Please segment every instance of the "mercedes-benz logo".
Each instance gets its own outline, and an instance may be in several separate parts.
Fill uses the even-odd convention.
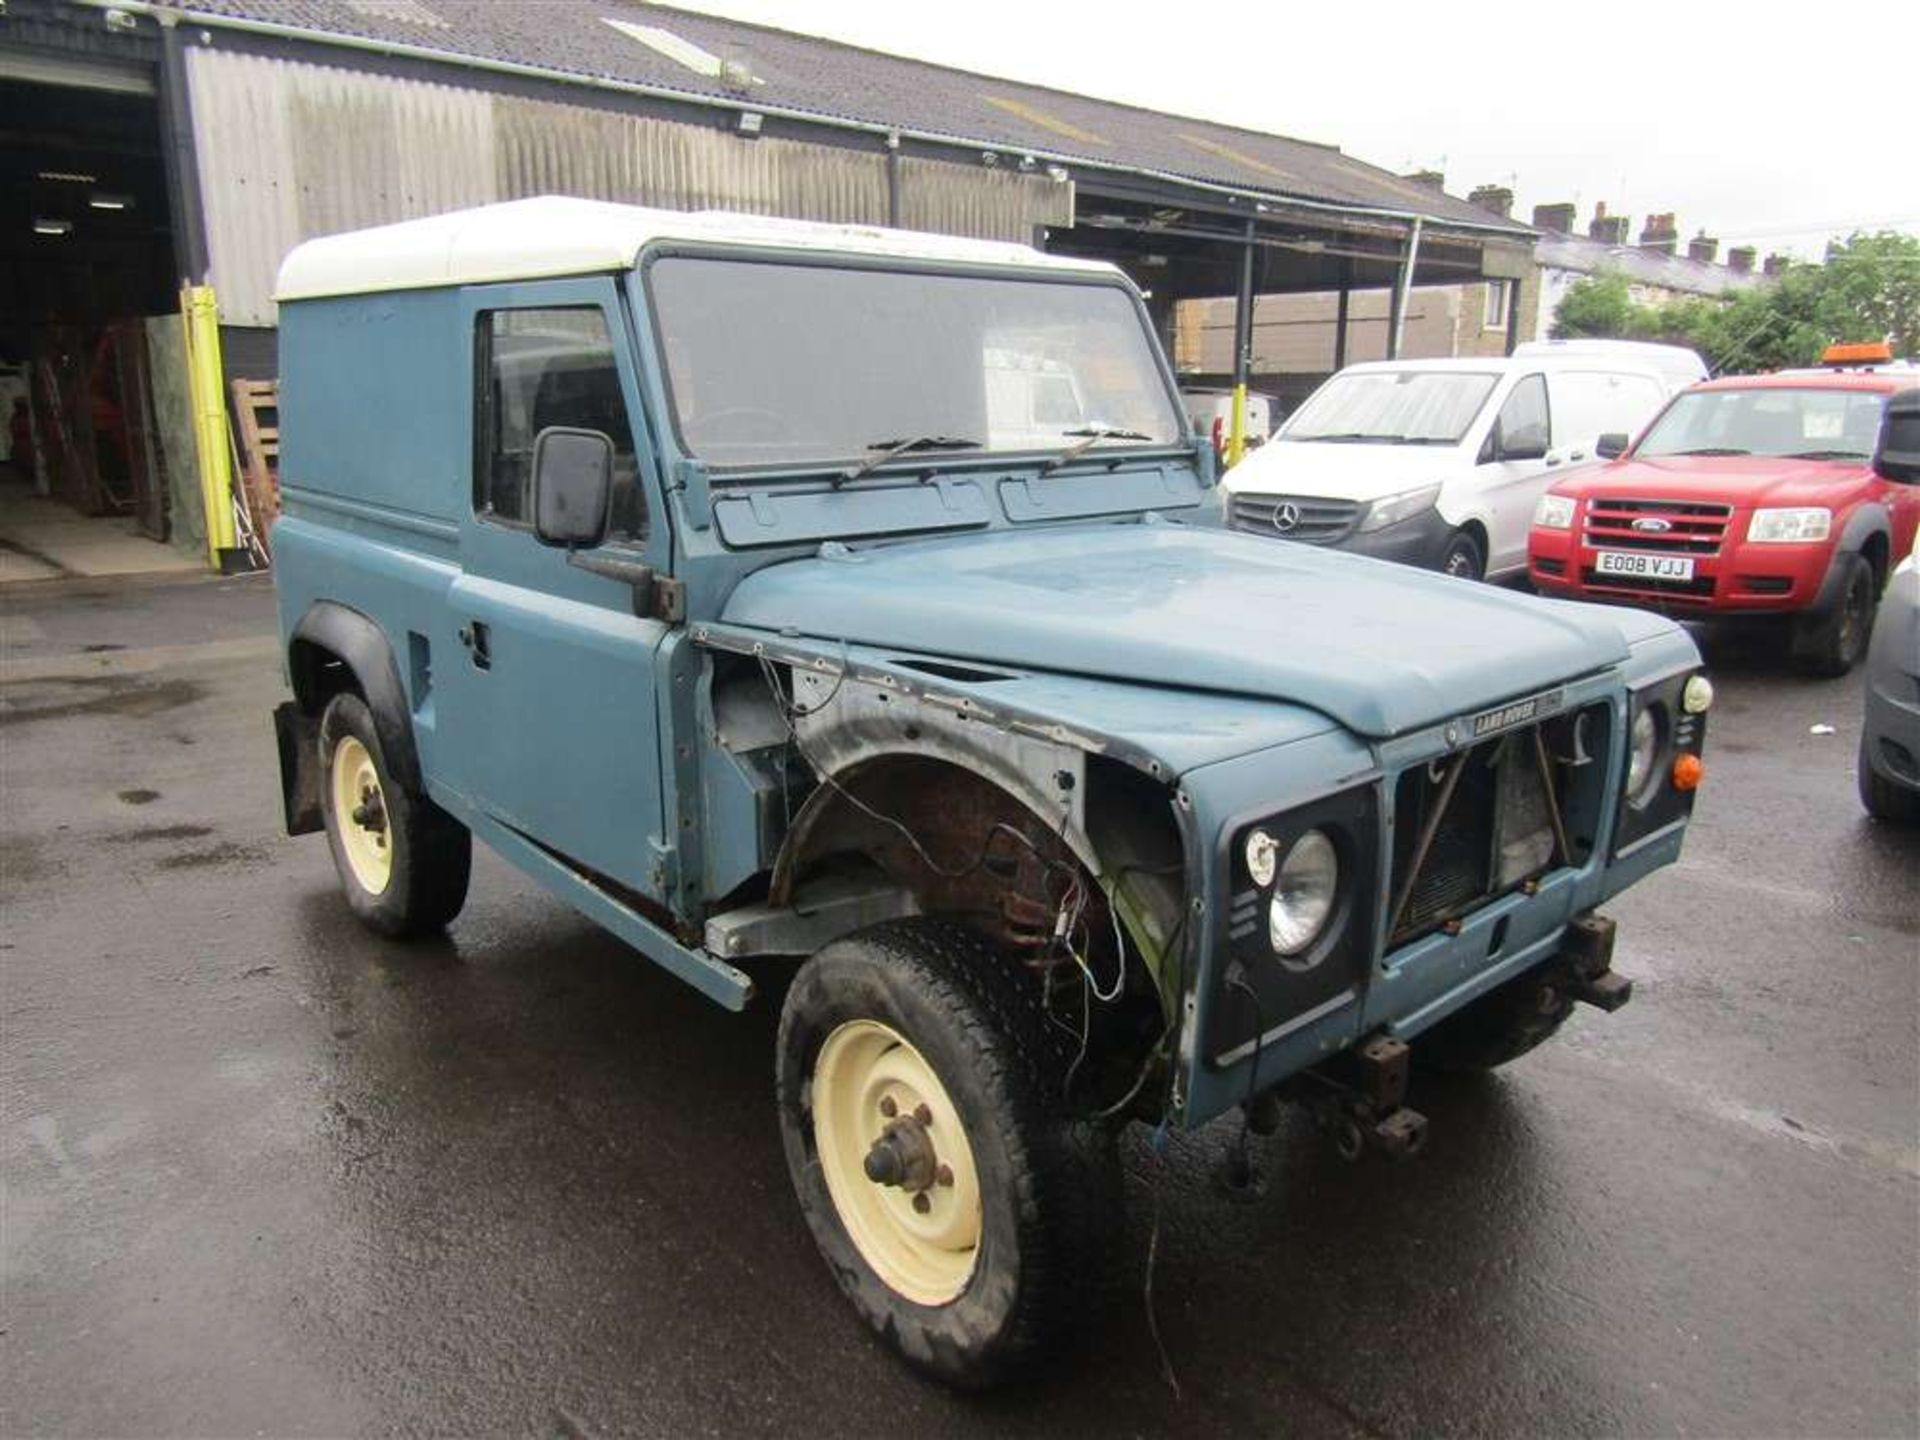
[[[1299,507],[1291,502],[1280,502],[1274,508],[1271,520],[1274,529],[1283,534],[1293,531],[1299,524],[1301,517]]]

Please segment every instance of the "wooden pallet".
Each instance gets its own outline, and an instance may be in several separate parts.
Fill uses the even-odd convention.
[[[247,509],[260,544],[264,549],[271,526],[280,513],[279,472],[278,381],[235,379],[230,386],[236,420],[235,439],[240,461]]]

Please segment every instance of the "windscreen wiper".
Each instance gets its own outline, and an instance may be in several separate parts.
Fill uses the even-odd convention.
[[[1828,461],[1851,460],[1864,460],[1868,458],[1864,452],[1844,449],[1824,449],[1791,453],[1781,458]]]
[[[1734,447],[1699,447],[1670,453],[1680,456],[1697,456],[1716,457],[1745,456],[1751,454],[1750,450]]]
[[[841,477],[841,483],[861,478],[892,459],[913,452],[939,450],[968,450],[981,448],[981,442],[970,438],[944,435],[915,435],[917,436],[885,438],[871,442],[865,448],[877,452],[872,457],[845,471]]]
[[[1095,424],[1060,432],[1064,436],[1081,438],[1042,464],[1039,474],[1048,474],[1071,462],[1103,440],[1151,441],[1156,437],[1134,430]]]

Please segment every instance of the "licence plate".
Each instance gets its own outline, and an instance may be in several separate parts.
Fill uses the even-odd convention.
[[[1694,575],[1694,561],[1691,557],[1624,552],[1600,551],[1597,555],[1595,570],[1600,574],[1667,580],[1691,580]]]

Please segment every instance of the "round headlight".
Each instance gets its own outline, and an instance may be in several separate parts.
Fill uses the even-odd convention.
[[[1263,889],[1274,883],[1277,866],[1278,846],[1271,836],[1263,830],[1256,830],[1248,836],[1244,850],[1244,857],[1247,870],[1254,884]]]
[[[1325,833],[1315,828],[1300,836],[1289,846],[1278,869],[1276,884],[1269,909],[1269,936],[1272,949],[1282,957],[1296,957],[1306,950],[1321,936],[1334,909],[1340,870],[1335,846]]]
[[[1625,790],[1629,799],[1638,802],[1653,775],[1659,740],[1659,725],[1654,706],[1648,705],[1636,716],[1631,727],[1629,759]]]
[[[1695,674],[1686,681],[1682,693],[1682,709],[1688,714],[1702,714],[1711,707],[1714,697],[1714,689],[1709,679],[1703,674]]]

